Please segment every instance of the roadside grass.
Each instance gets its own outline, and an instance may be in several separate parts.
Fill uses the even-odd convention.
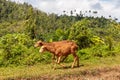
[[[0,70],[0,80],[9,80],[14,79],[12,80],[17,79],[29,79],[33,77],[52,77],[60,75],[62,76],[66,75],[77,74],[85,75],[86,74],[85,71],[88,70],[88,71],[93,69],[104,68],[108,68],[116,66],[119,66],[120,64],[120,55],[118,55],[113,57],[99,58],[92,58],[88,60],[80,60],[80,67],[76,68],[78,67],[71,69],[70,67],[72,63],[73,62],[66,63],[62,63],[66,66],[67,66],[66,68],[62,68],[62,67],[58,65],[56,66],[57,68],[55,71],[53,68],[54,65],[51,63],[52,64],[48,64],[40,63],[33,66],[20,66],[14,67],[16,66],[6,67],[1,67]]]

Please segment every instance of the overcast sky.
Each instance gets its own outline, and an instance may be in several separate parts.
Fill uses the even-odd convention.
[[[21,3],[27,2],[28,3],[32,5],[32,6],[37,8],[47,13],[54,13],[59,14],[63,13],[64,10],[70,12],[72,10],[77,10],[75,11],[79,13],[81,11],[90,11],[88,10],[94,11],[94,10],[98,11],[98,14],[96,14],[100,16],[102,15],[106,17],[109,17],[110,14],[113,18],[118,18],[120,22],[120,0],[12,0],[10,1],[15,1]]]

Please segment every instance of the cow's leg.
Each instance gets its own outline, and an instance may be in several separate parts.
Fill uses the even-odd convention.
[[[64,57],[61,61],[62,63],[68,56],[68,55]]]
[[[55,63],[55,61],[57,58],[56,59],[54,54],[53,53],[52,59],[52,63]]]
[[[55,60],[55,55],[53,53],[52,59]]]
[[[58,59],[57,63],[60,64],[60,63],[62,56],[59,56]]]
[[[75,54],[73,54],[74,58],[74,61],[71,67],[72,68],[73,68],[77,60],[77,67],[79,67],[79,59],[77,55]]]
[[[61,65],[63,67],[65,66],[62,64],[60,64],[62,56],[60,56],[59,55],[57,64]]]
[[[54,65],[53,69],[55,70],[57,65],[56,65],[58,61],[58,57],[57,55],[55,59],[55,55],[53,55],[54,59],[54,63],[53,61]]]
[[[55,70],[57,65],[55,65],[58,64],[59,64],[59,65],[64,67],[64,65],[60,64],[61,60],[62,56],[57,56],[56,61],[56,63],[54,66],[54,68]]]

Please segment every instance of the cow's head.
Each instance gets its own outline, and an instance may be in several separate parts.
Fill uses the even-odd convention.
[[[41,41],[37,41],[34,46],[35,47],[39,47],[43,45],[43,42]]]

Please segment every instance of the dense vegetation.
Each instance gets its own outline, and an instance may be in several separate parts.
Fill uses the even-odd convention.
[[[93,58],[97,58],[120,55],[119,54],[120,48],[120,42],[119,44],[120,36],[120,25],[116,20],[108,19],[102,16],[100,17],[88,16],[84,15],[80,10],[80,14],[76,14],[75,16],[72,15],[76,12],[74,11],[70,11],[71,15],[70,16],[66,15],[65,11],[63,11],[63,15],[52,14],[48,14],[32,7],[32,6],[26,3],[22,4],[18,4],[14,2],[4,0],[0,0],[0,66],[19,65],[32,65],[36,64],[40,62],[44,62],[49,63],[51,60],[51,56],[49,53],[43,54],[39,54],[38,49],[39,48],[34,48],[34,44],[37,40],[41,40],[49,42],[63,40],[73,40],[79,45],[79,49],[78,54],[81,60],[89,59]],[[73,58],[69,57],[70,58],[66,60],[69,62]],[[92,14],[97,14],[94,10]],[[92,13],[92,10],[88,12]],[[90,13],[85,13],[88,14]]]

